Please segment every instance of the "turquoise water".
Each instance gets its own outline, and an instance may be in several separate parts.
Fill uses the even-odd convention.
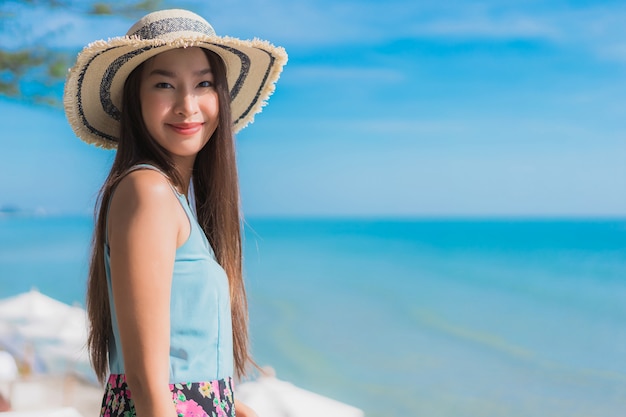
[[[404,221],[248,219],[246,237],[245,264],[250,304],[253,348],[259,365],[272,365],[281,378],[364,409],[367,416],[592,416],[624,416],[626,393],[626,220],[408,220]],[[0,298],[35,288],[67,303],[83,302],[91,220],[87,217],[0,217]]]

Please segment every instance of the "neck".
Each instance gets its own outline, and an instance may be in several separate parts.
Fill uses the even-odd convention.
[[[175,163],[176,169],[181,178],[183,182],[180,187],[182,189],[178,190],[186,196],[188,196],[189,184],[191,180],[195,158],[175,158]]]

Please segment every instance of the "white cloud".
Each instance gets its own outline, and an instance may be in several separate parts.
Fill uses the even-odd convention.
[[[277,154],[259,144],[240,149],[243,155],[241,167],[242,188],[248,214],[389,215],[624,215],[626,208],[626,197],[614,191],[626,182],[626,168],[622,162],[624,145],[594,146],[583,159],[577,150],[537,143],[512,148],[504,144],[489,146],[425,146],[417,143],[398,146],[381,138],[378,146],[354,146],[345,149],[338,144],[319,146],[309,143],[304,147],[292,142],[283,145],[284,152]]]
[[[361,142],[368,137],[383,134],[388,135],[394,142],[402,144],[406,140],[413,142],[424,134],[443,135],[460,143],[459,136],[464,135],[472,138],[472,143],[480,142],[481,138],[490,142],[493,138],[509,139],[515,141],[523,137],[527,137],[524,142],[536,141],[558,143],[570,143],[574,141],[594,144],[598,143],[597,136],[602,136],[605,141],[616,141],[623,136],[623,131],[614,131],[614,137],[608,134],[607,129],[599,129],[597,125],[588,121],[557,118],[550,120],[534,117],[527,117],[519,115],[506,117],[500,114],[496,121],[489,114],[470,118],[458,118],[442,116],[432,118],[416,116],[412,118],[396,118],[338,119],[334,118],[316,119],[297,119],[276,117],[266,123],[271,131],[285,125],[290,129],[299,127],[311,133],[318,126],[323,126],[323,130],[344,133],[352,132],[360,137]]]
[[[539,19],[528,16],[505,16],[497,18],[493,18],[486,16],[477,16],[469,18],[464,18],[440,19],[430,22],[423,22],[413,25],[413,34],[418,37],[450,37],[470,39],[474,38],[517,39],[532,39],[536,38],[553,39],[559,36],[558,30]]]
[[[407,1],[367,2],[353,0],[333,1],[306,1],[288,2],[257,0],[234,0],[204,6],[211,21],[215,21],[218,32],[265,36],[303,45],[382,42],[394,39],[419,36],[438,37],[461,36],[470,38],[497,37],[553,37],[559,29],[547,23],[542,15],[534,15],[515,6],[502,10],[502,5],[497,3],[476,5],[468,2],[446,3],[422,1],[418,2]]]
[[[355,44],[366,45],[383,44],[397,40],[418,39],[429,41],[474,42],[520,40],[543,42],[574,51],[578,50],[592,59],[622,63],[626,62],[626,32],[623,27],[626,20],[626,3],[604,1],[583,5],[537,3],[517,1],[506,2],[491,0],[481,2],[424,0],[418,2],[407,0],[392,0],[384,2],[366,2],[354,0],[306,0],[300,1],[232,0],[204,6],[220,32],[246,37],[260,36],[291,49]]]
[[[112,37],[124,35],[132,23],[129,19],[119,16],[105,16],[85,15],[85,11],[76,8],[68,9],[60,8],[34,7],[14,7],[10,11],[15,14],[15,18],[2,22],[7,24],[0,32],[0,41],[5,48],[19,48],[25,46],[39,45],[44,47],[67,48],[80,49],[88,43],[100,39],[107,39]]]
[[[363,81],[395,83],[404,81],[406,77],[401,71],[393,69],[387,68],[357,67],[345,67],[321,65],[312,65],[308,66],[295,66],[289,70],[289,74],[286,82],[297,80],[298,83],[304,82],[332,80],[335,81]]]
[[[605,45],[598,48],[598,52],[599,56],[608,60],[621,62],[626,63],[626,42],[616,42],[614,43]]]

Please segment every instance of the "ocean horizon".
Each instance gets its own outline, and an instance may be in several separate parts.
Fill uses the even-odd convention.
[[[456,416],[623,416],[626,388],[626,218],[419,218],[415,219],[315,218],[249,218],[245,223],[244,262],[250,308],[250,322],[253,353],[259,366],[273,366],[279,378],[363,409],[368,417],[416,415]],[[85,280],[92,227],[92,215],[52,216],[10,215],[0,215],[0,299],[35,288],[60,301],[84,306]]]

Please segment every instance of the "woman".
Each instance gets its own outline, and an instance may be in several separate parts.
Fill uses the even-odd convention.
[[[254,415],[249,408],[233,399],[233,377],[244,376],[249,363],[246,296],[242,276],[238,180],[235,163],[234,133],[247,125],[269,97],[287,59],[283,49],[260,40],[246,41],[216,36],[211,26],[199,16],[185,10],[167,10],[148,14],[133,26],[124,37],[91,43],[79,55],[66,83],[64,101],[67,118],[80,139],[104,148],[117,148],[115,160],[100,193],[91,259],[87,306],[91,326],[88,345],[95,372],[102,382],[107,381],[101,416],[235,416]]]

